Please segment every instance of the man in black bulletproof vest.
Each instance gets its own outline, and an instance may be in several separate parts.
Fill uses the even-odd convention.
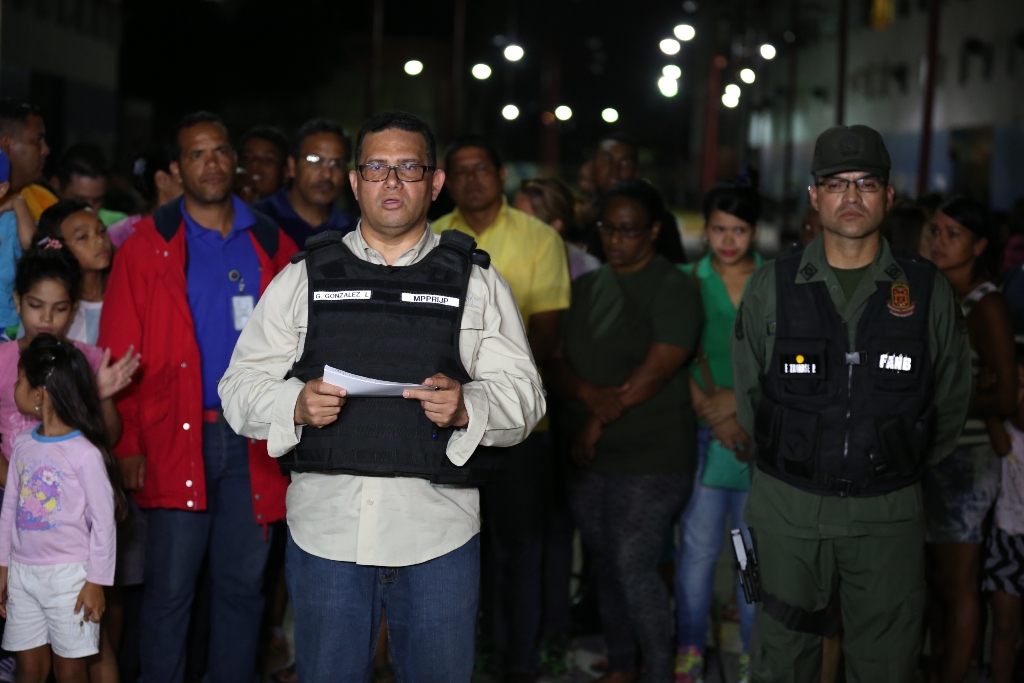
[[[437,169],[434,136],[424,121],[404,112],[388,112],[369,119],[359,132],[350,182],[363,214],[358,229],[344,236],[330,232],[315,236],[267,290],[242,333],[220,387],[226,420],[242,435],[268,441],[268,452],[293,474],[288,493],[287,583],[295,614],[297,675],[305,683],[367,680],[383,610],[386,604],[391,652],[398,677],[428,682],[471,679],[479,585],[479,484],[500,474],[503,448],[523,441],[546,410],[542,387],[511,290],[470,237],[453,230],[437,236],[427,226],[427,210],[444,184],[444,171]],[[427,387],[388,397],[353,395],[322,380],[327,365],[360,376]]]
[[[923,507],[920,480],[924,469],[952,453],[970,401],[972,381],[966,328],[948,279],[931,264],[915,255],[892,251],[879,230],[895,193],[889,182],[890,160],[881,135],[865,125],[831,127],[819,136],[813,153],[810,203],[818,212],[824,230],[808,244],[788,251],[754,274],[741,302],[732,340],[737,417],[756,445],[756,468],[745,514],[760,558],[761,602],[756,618],[759,640],[751,671],[753,681],[820,681],[823,635],[833,636],[840,624],[825,611],[837,594],[840,598],[848,681],[914,681],[921,649],[926,596]]]

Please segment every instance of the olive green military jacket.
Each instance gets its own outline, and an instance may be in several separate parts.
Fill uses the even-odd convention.
[[[824,496],[804,491],[755,469],[744,520],[750,527],[802,538],[830,538],[867,535],[898,535],[923,533],[924,515],[920,483],[882,496],[858,497]],[[952,453],[965,420],[973,389],[969,343],[963,318],[950,284],[944,274],[937,272],[929,310],[930,324],[929,346],[935,375],[936,434],[928,462],[933,464]],[[773,352],[776,305],[775,265],[772,261],[754,273],[742,299],[731,341],[738,422],[752,437],[755,408],[761,396],[761,381]],[[856,328],[868,301],[877,290],[876,282],[907,282],[883,237],[878,253],[849,302],[825,256],[823,238],[820,234],[807,246],[798,269],[797,284],[825,281],[837,311],[847,323],[851,348],[856,348]]]

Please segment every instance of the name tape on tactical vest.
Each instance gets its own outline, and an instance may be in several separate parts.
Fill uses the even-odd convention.
[[[793,356],[782,356],[781,361],[783,375],[818,375],[819,361],[818,357],[806,357],[800,354]]]
[[[371,290],[335,290],[333,291],[314,291],[313,298],[314,301],[328,301],[351,300],[370,300],[372,294]]]
[[[884,353],[879,355],[878,369],[897,372],[908,372],[912,371],[912,356],[901,354],[886,354]]]
[[[460,307],[460,302],[459,298],[439,295],[410,293],[402,293],[401,300],[408,303],[418,303],[435,304],[456,307]]]

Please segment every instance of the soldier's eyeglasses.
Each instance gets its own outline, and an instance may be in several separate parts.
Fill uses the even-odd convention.
[[[868,176],[855,180],[850,180],[838,177],[829,177],[815,183],[816,185],[823,188],[826,192],[836,194],[841,194],[846,192],[851,184],[854,184],[860,193],[876,193],[886,186],[887,182],[874,176]]]
[[[371,163],[358,165],[360,176],[366,182],[385,182],[393,169],[399,182],[417,182],[423,180],[427,171],[433,171],[437,167],[419,164],[411,164],[389,165]]]

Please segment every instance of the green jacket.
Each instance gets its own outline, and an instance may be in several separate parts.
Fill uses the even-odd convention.
[[[774,533],[812,539],[870,535],[904,535],[923,531],[924,518],[921,485],[917,484],[886,495],[860,498],[819,495],[800,490],[756,469],[744,517],[750,527],[771,529]],[[934,464],[952,452],[965,420],[973,389],[969,343],[963,318],[956,298],[946,277],[937,271],[930,308],[930,349],[935,375],[936,436],[929,462]],[[775,264],[771,261],[753,275],[743,297],[731,341],[738,421],[748,434],[753,435],[754,412],[761,395],[760,381],[773,351],[776,310]],[[851,348],[855,348],[856,327],[870,297],[877,291],[876,282],[893,282],[893,278],[886,273],[895,263],[888,243],[883,237],[878,254],[849,302],[824,254],[823,237],[819,235],[805,249],[798,272],[814,272],[808,280],[799,274],[797,284],[825,281],[835,307],[847,323]]]

